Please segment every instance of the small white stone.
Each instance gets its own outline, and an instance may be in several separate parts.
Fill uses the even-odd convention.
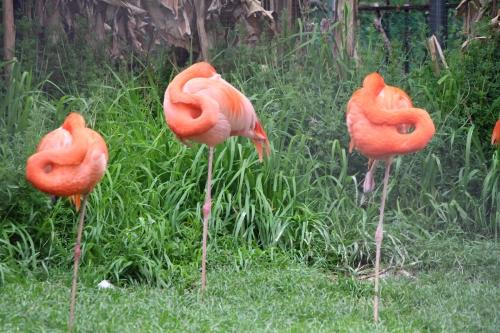
[[[102,280],[98,285],[98,287],[99,289],[114,288],[114,287],[110,282],[106,280]]]

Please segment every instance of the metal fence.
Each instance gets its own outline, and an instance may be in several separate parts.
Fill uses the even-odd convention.
[[[381,34],[385,34],[389,42],[395,44],[401,44],[405,55],[404,60],[404,69],[407,74],[410,68],[411,61],[423,56],[426,48],[421,44],[434,34],[440,44],[444,48],[450,38],[455,38],[460,33],[462,24],[460,19],[454,17],[459,1],[447,2],[443,0],[383,0],[379,2],[369,0],[358,4],[358,15],[360,27],[360,40],[362,44],[365,33],[378,22],[381,27],[375,27]],[[276,12],[281,19],[286,12],[288,24],[293,24],[298,17],[309,22],[319,22],[324,18],[332,20],[335,16],[336,0],[262,0],[262,6],[267,10]]]
[[[426,49],[423,45],[431,35],[435,35],[440,45],[444,48],[451,37],[457,37],[461,28],[461,20],[455,18],[455,12],[458,2],[454,3],[446,2],[442,0],[429,0],[429,2],[407,0],[402,5],[393,0],[387,0],[381,5],[374,3],[363,3],[358,9],[360,16],[360,22],[365,25],[374,24],[374,17],[378,20],[381,26],[380,33],[385,33],[389,41],[397,41],[402,44],[403,50],[405,55],[404,60],[404,70],[407,74],[410,68],[411,60],[415,60],[427,54]]]

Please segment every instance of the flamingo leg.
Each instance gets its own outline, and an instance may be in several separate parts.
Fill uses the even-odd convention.
[[[360,202],[360,206],[365,201],[366,197],[365,195],[373,191],[375,187],[374,174],[376,168],[379,161],[380,160],[373,160],[373,162],[370,168],[365,177],[365,179],[363,185],[363,193]]]
[[[379,275],[379,267],[381,246],[383,237],[383,220],[385,204],[387,191],[390,166],[392,162],[392,158],[386,159],[386,166],[384,180],[382,201],[381,201],[379,221],[375,236],[376,248],[375,276],[374,309],[374,319],[375,323],[378,323],[378,307]]]
[[[84,218],[85,213],[88,194],[83,196],[82,210],[80,216],[79,226],[78,230],[77,239],[75,246],[74,255],[74,269],[72,291],[72,295],[70,311],[68,330],[71,331],[72,326],[73,322],[75,305],[76,296],[77,278],[78,268],[81,251],[80,247],[83,228]]]
[[[211,210],[211,189],[212,171],[213,147],[209,147],[209,152],[208,173],[207,186],[206,199],[203,208],[204,219],[203,230],[202,256],[202,292],[204,292],[206,284],[206,265],[207,243],[208,225],[209,217]]]

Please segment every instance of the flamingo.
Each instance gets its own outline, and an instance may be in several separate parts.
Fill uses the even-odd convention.
[[[496,124],[493,131],[492,135],[491,144],[493,144],[497,146],[500,144],[500,119],[499,119]]]
[[[188,147],[192,147],[188,141],[205,144],[209,147],[208,176],[206,198],[203,208],[204,221],[203,226],[202,255],[202,293],[205,289],[206,283],[206,256],[208,221],[211,210],[211,197],[212,163],[214,146],[221,143],[231,136],[242,136],[250,138],[255,144],[261,163],[263,156],[263,144],[265,144],[267,156],[270,155],[268,138],[256,115],[251,102],[239,91],[223,79],[209,63],[201,62],[191,66],[180,73],[174,78],[167,88],[164,97],[164,111],[168,127],[174,132],[176,138]]]
[[[84,118],[76,113],[70,113],[61,127],[49,133],[41,140],[35,153],[27,160],[26,175],[27,179],[39,190],[53,196],[68,196],[75,204],[77,212],[80,208],[80,202],[83,195],[82,209],[80,216],[77,238],[74,251],[74,268],[71,305],[69,320],[69,330],[71,330],[74,314],[78,266],[81,251],[80,245],[87,199],[89,194],[103,177],[108,159],[108,152],[106,144],[100,134],[86,127]]]
[[[364,155],[368,157],[373,163],[364,180],[363,189],[364,194],[372,191],[375,187],[374,172],[379,160],[385,160],[386,164],[383,191],[378,226],[375,234],[376,250],[375,275],[374,321],[378,323],[378,295],[380,250],[383,237],[383,219],[390,167],[395,154],[405,154],[415,152],[424,148],[435,133],[435,127],[428,113],[424,109],[413,108],[411,99],[403,90],[386,85],[382,77],[376,73],[371,73],[364,79],[363,87],[354,93],[347,106],[346,120],[349,134],[351,138],[350,153],[355,146]],[[414,131],[407,133],[410,126],[414,126]]]

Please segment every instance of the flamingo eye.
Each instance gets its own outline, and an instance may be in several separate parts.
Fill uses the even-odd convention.
[[[52,164],[49,164],[44,167],[44,171],[45,173],[49,173],[51,172],[53,167],[52,168]]]

